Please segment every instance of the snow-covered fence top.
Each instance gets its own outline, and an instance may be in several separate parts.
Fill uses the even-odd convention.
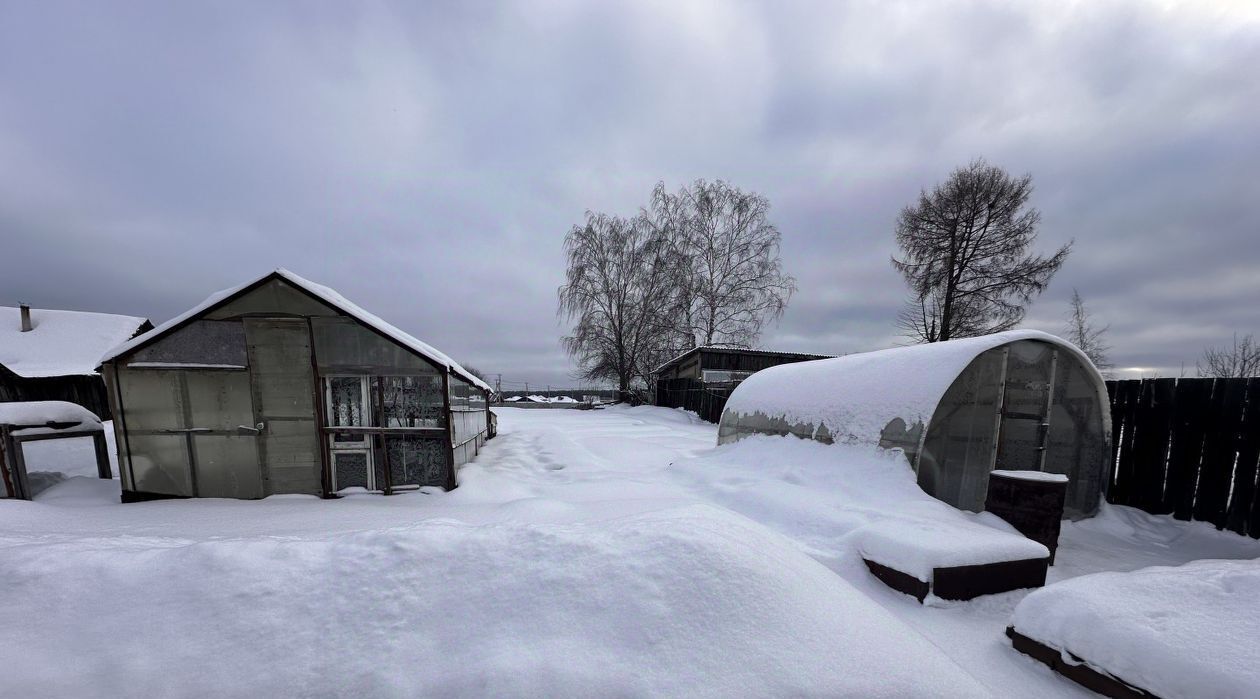
[[[945,393],[962,372],[980,353],[1019,340],[1039,340],[1072,352],[1096,378],[1104,406],[1107,400],[1104,382],[1087,357],[1071,344],[1050,334],[1033,330],[1017,330],[970,338],[848,355],[837,358],[781,365],[758,372],[741,383],[727,401],[724,414],[763,415],[813,427],[825,427],[834,442],[879,445],[883,429],[897,417],[904,421],[907,428],[928,423]]]

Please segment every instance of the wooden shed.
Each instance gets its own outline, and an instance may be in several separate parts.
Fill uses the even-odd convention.
[[[101,377],[95,370],[101,355],[113,347],[154,327],[144,318],[102,313],[32,308],[24,305],[19,307],[0,307],[0,402],[35,401],[66,401],[82,406],[103,420],[111,419],[106,389]]]
[[[455,488],[457,468],[473,458],[489,436],[488,386],[442,353],[329,290],[282,268],[233,289],[214,294],[200,305],[105,354],[101,366],[113,405],[124,502],[169,497],[258,498],[281,493],[307,493],[328,497],[352,489],[386,493],[429,486]]]
[[[727,383],[738,382],[758,371],[777,365],[828,358],[833,355],[823,355],[772,351],[720,346],[699,346],[686,351],[658,367],[655,372],[657,380],[690,379],[706,383]]]

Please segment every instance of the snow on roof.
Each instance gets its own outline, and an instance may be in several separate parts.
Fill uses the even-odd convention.
[[[151,341],[259,282],[274,276],[300,288],[338,310],[379,332],[412,351],[450,370],[464,379],[484,390],[491,390],[488,385],[469,372],[445,354],[376,316],[350,301],[331,288],[310,281],[282,267],[243,284],[214,293],[208,297],[200,304],[156,327],[151,331],[113,348],[100,359],[100,363],[107,362]]]
[[[769,417],[783,417],[792,423],[827,426],[836,442],[877,444],[882,430],[894,418],[902,418],[908,427],[920,422],[927,425],[946,390],[973,359],[985,351],[1019,340],[1040,340],[1071,351],[1095,377],[1106,402],[1104,381],[1087,357],[1073,345],[1050,334],[1034,330],[1017,330],[964,339],[908,346],[814,361],[779,365],[755,373],[738,385],[726,403],[725,411],[744,414],[761,413]]]
[[[19,376],[30,378],[93,374],[101,353],[131,337],[147,321],[143,318],[101,313],[59,310],[31,309],[32,331],[21,332],[19,307],[0,307],[0,364]]]
[[[719,352],[734,354],[744,354],[756,356],[773,356],[812,359],[832,358],[836,355],[826,355],[745,348],[727,345],[701,345],[687,350],[658,366],[654,371],[659,372],[671,365],[678,362],[689,355],[700,351]]]
[[[100,418],[85,408],[76,404],[62,401],[26,401],[24,402],[0,402],[0,424],[15,426],[14,434],[21,436],[54,433],[98,432],[103,429]]]

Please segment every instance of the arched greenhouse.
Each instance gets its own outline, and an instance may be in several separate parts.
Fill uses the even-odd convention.
[[[1045,471],[1070,476],[1065,512],[1073,517],[1088,516],[1097,510],[1109,456],[1110,424],[1107,391],[1102,376],[1080,350],[1060,338],[1038,331],[1011,331],[986,336],[912,346],[773,367],[749,376],[730,396],[720,422],[718,444],[731,442],[752,434],[790,434],[823,442],[902,448],[924,491],[956,507],[976,511],[983,510],[990,472],[996,469]]]

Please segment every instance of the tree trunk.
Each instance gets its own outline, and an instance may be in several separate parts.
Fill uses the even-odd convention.
[[[955,263],[957,252],[957,219],[951,225],[949,254],[947,260],[946,287],[942,307],[942,317],[940,330],[938,334],[938,341],[946,341],[951,339],[951,327],[953,312],[954,296],[956,292],[955,273]]]

